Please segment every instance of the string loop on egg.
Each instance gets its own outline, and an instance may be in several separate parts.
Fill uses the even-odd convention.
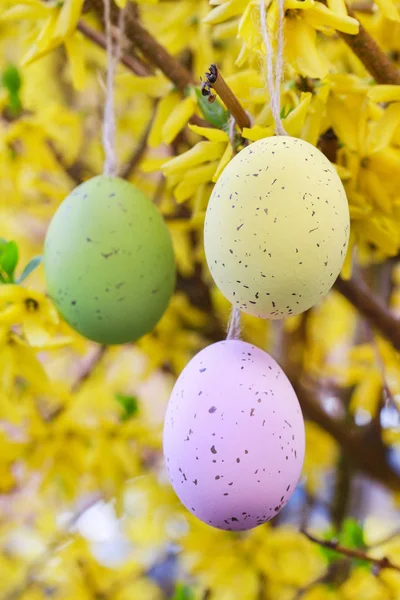
[[[104,17],[106,33],[107,66],[106,89],[106,96],[104,108],[103,134],[102,138],[105,155],[105,159],[103,171],[105,175],[116,175],[118,167],[116,154],[115,141],[116,129],[114,99],[114,84],[116,69],[121,57],[124,26],[125,8],[120,11],[118,22],[118,32],[116,42],[113,43],[111,16],[111,0],[104,0]]]

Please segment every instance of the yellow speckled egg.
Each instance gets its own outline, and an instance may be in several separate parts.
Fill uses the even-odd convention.
[[[340,178],[327,158],[315,147],[300,139],[283,136],[262,139],[243,149],[227,166],[216,183],[207,208],[204,233],[207,263],[217,286],[231,303],[247,313],[263,318],[278,319],[303,312],[313,306],[329,291],[340,271],[346,254],[350,228],[348,203]]]

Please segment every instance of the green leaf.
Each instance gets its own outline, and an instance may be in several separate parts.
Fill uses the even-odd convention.
[[[18,262],[19,256],[18,247],[15,241],[10,241],[3,247],[0,260],[0,267],[1,271],[7,275],[10,283],[14,282],[14,272]]]
[[[285,119],[294,109],[294,107],[289,107],[291,106],[285,107],[285,106],[281,108],[280,117],[281,119]]]
[[[222,129],[226,126],[230,115],[229,111],[226,110],[218,99],[217,99],[212,103],[209,102],[207,97],[202,95],[201,89],[195,87],[195,91],[198,105],[203,116],[210,124],[217,128]]]
[[[20,276],[16,281],[17,283],[21,283],[23,281],[41,264],[42,260],[42,256],[39,256],[32,258],[25,267],[21,275]]]
[[[3,72],[1,80],[4,87],[8,90],[10,94],[18,94],[21,88],[22,82],[19,70],[13,65],[9,65]]]
[[[340,544],[346,547],[357,549],[365,548],[365,544],[362,525],[361,525],[353,518],[346,518],[343,523],[341,531],[339,536],[339,540]]]
[[[138,399],[134,396],[124,395],[120,394],[116,394],[116,399],[121,406],[125,410],[121,418],[122,421],[126,421],[135,415],[136,415],[139,409]]]
[[[17,116],[21,112],[22,106],[20,98],[20,92],[22,81],[19,70],[13,65],[9,65],[3,72],[1,78],[1,82],[3,86],[7,89],[9,96],[8,106],[7,107],[13,116]]]
[[[192,591],[190,587],[184,584],[178,583],[177,582],[175,590],[174,595],[171,600],[193,600],[194,596]]]

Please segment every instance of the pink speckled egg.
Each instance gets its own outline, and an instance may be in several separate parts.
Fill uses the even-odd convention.
[[[164,455],[169,476],[176,493],[184,505],[202,521],[217,528],[229,530],[247,530],[268,521],[280,511],[292,495],[301,473],[305,447],[304,422],[297,397],[287,377],[277,363],[264,351],[243,341],[230,340],[216,343],[205,348],[192,359],[178,378],[169,400],[164,427]]]

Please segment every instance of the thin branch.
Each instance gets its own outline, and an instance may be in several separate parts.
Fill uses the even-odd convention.
[[[126,10],[125,23],[125,35],[134,46],[139,49],[142,54],[149,63],[159,68],[164,74],[182,93],[187,86],[194,85],[195,81],[191,72],[164,48],[140,23],[135,5],[131,3]],[[91,5],[96,11],[100,18],[103,19],[103,0],[91,0]],[[195,114],[190,118],[190,122],[196,125],[210,127],[210,124],[199,116]],[[111,14],[114,22],[118,20],[118,14],[119,10],[113,1],[111,8]],[[96,44],[99,40],[93,39]]]
[[[334,418],[325,411],[312,388],[290,376],[290,372],[287,372],[298,398],[305,417],[320,426],[335,439],[354,467],[369,477],[381,483],[394,491],[400,491],[400,474],[392,465],[388,464],[385,447],[378,440],[372,439],[367,428],[351,428],[344,422]]]
[[[341,33],[341,36],[347,44],[360,60],[368,71],[374,78],[377,83],[382,84],[387,84],[400,85],[400,72],[360,23],[358,34],[352,35]],[[347,4],[347,11],[349,16],[356,18],[354,11]]]
[[[385,305],[380,298],[376,296],[366,284],[360,279],[353,279],[346,281],[339,277],[335,283],[335,287],[361,314],[368,321],[371,326],[375,328],[385,337],[390,341],[396,350],[400,350],[400,319],[395,316]]]
[[[155,115],[156,111],[156,104],[152,115],[146,127],[144,132],[139,140],[138,144],[127,163],[123,166],[119,174],[120,178],[128,179],[133,173],[140,162],[145,153],[147,148],[147,144],[148,140],[154,120]]]
[[[66,165],[63,156],[56,147],[53,141],[49,139],[47,141],[47,145],[56,160],[72,180],[78,185],[83,182],[86,177],[90,177],[92,175],[87,167],[79,161],[77,161],[71,165]],[[29,111],[22,110],[18,115],[11,115],[6,108],[0,116],[0,119],[6,123],[12,123],[19,118],[33,114]],[[13,143],[9,143],[10,148],[17,152],[17,149]]]
[[[75,381],[72,387],[72,392],[78,391],[86,381],[87,381],[91,374],[101,361],[102,360],[107,349],[107,346],[99,346],[93,354],[86,360],[82,362]]]
[[[374,12],[374,4],[373,2],[369,0],[365,1],[366,0],[360,0],[362,1],[353,2],[351,6],[352,9],[355,13],[360,12],[358,13],[373,14]]]
[[[192,74],[155,39],[149,31],[145,29],[138,19],[136,10],[134,4],[130,3],[125,14],[125,35],[151,64],[159,68],[164,74],[169,79],[175,84],[178,89],[182,90],[189,85],[193,85],[194,81]],[[103,21],[103,0],[92,0],[91,5]],[[118,20],[119,9],[112,1],[111,10],[111,16],[114,23]]]
[[[335,473],[335,483],[331,513],[332,519],[336,526],[340,529],[348,511],[352,488],[352,475],[349,458],[344,452],[340,452],[339,458],[337,462]]]
[[[61,153],[56,147],[54,143],[50,140],[48,140],[47,144],[59,164],[64,170],[66,173],[77,186],[87,179],[94,176],[94,175],[89,168],[79,161],[74,162],[72,165],[66,165],[64,158]]]
[[[294,359],[293,353],[289,351],[289,347],[285,346],[283,357],[280,361],[298,397],[305,418],[315,423],[334,438],[340,447],[342,454],[345,455],[351,467],[393,490],[400,490],[400,472],[395,465],[388,461],[387,451],[381,439],[376,436],[369,426],[359,427],[347,422],[341,413],[336,415],[325,410],[322,400],[324,392],[316,388],[315,382],[303,374],[301,361]],[[296,342],[304,344],[304,324],[295,332],[295,338],[291,337],[286,340],[293,346]]]
[[[212,64],[205,75],[206,79],[202,89],[203,95],[208,95],[209,101],[213,101],[214,96],[211,93],[210,88],[214,89],[232,115],[240,129],[247,127],[251,127],[251,122],[249,117],[242,106],[240,102],[226,82],[216,65]]]
[[[151,72],[149,68],[135,56],[126,53],[121,56],[121,63],[123,64],[136,75],[144,77],[149,75]],[[94,29],[81,20],[78,23],[77,29],[93,42],[101,48],[106,49],[106,43],[105,36],[100,32]]]
[[[400,572],[400,566],[395,564],[389,559],[387,557],[379,558],[370,557],[364,550],[353,549],[342,546],[336,541],[332,540],[323,540],[316,537],[307,531],[302,529],[302,533],[311,541],[325,548],[330,549],[353,559],[363,560],[371,563],[375,565],[380,569],[384,569],[386,568],[395,570]]]
[[[126,20],[126,35],[142,53],[144,57],[157,67],[181,90],[194,83],[193,75],[159,43],[140,23],[133,11],[128,10]]]
[[[107,349],[107,346],[99,346],[90,356],[85,358],[80,362],[75,381],[71,388],[71,393],[76,393],[89,378],[91,374],[101,361],[102,360]],[[53,421],[63,414],[67,408],[66,404],[60,404],[51,411],[46,417],[46,421]]]
[[[90,356],[85,358],[80,362],[76,378],[71,388],[71,392],[75,393],[78,392],[83,385],[89,378],[97,366],[102,360],[107,349],[107,346],[99,346]],[[51,413],[46,416],[46,421],[53,421],[63,414],[67,408],[66,404],[59,404]]]
[[[144,63],[136,56],[132,53],[129,55],[125,53],[121,58],[121,63],[125,65],[128,69],[138,76],[144,77],[153,73],[149,66]],[[87,25],[84,21],[79,21],[77,28],[80,31],[89,39],[102,48],[106,50],[106,42],[103,34]],[[210,126],[210,124],[197,115],[192,115],[189,122],[201,126]],[[177,61],[171,56],[171,61]],[[188,76],[192,77],[188,71]]]

